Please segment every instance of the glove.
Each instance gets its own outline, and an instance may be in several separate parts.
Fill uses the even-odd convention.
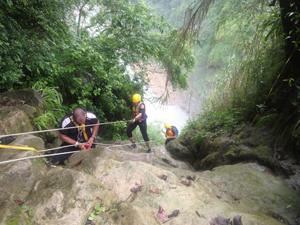
[[[135,122],[135,118],[134,118],[130,120],[130,123],[133,124]]]

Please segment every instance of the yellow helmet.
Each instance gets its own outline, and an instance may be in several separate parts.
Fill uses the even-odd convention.
[[[132,98],[132,102],[136,103],[141,101],[141,96],[138,94],[134,94]]]
[[[171,125],[169,124],[165,124],[165,128],[168,129],[172,128],[171,127]]]

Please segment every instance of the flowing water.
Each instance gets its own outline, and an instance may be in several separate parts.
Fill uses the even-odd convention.
[[[180,106],[172,105],[161,105],[161,103],[153,101],[153,98],[158,97],[153,92],[151,88],[149,88],[147,92],[143,101],[144,103],[145,101],[146,108],[146,112],[148,116],[148,123],[150,123],[156,121],[160,121],[162,125],[162,127],[164,127],[164,123],[168,123],[175,126],[181,131],[185,124],[188,119],[188,116]]]

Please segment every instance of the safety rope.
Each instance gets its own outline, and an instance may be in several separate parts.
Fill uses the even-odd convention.
[[[39,151],[38,152],[35,148],[29,147],[16,146],[6,145],[0,145],[0,148],[7,148],[21,150],[27,150],[25,151],[31,150],[36,152],[40,155],[41,155]]]
[[[33,149],[41,155],[37,156],[32,156],[21,158],[9,160],[3,161],[0,162],[0,166],[2,164],[19,161],[28,159],[32,159],[46,157],[58,155],[68,154],[77,152],[78,151],[73,151],[58,153],[43,155],[40,154],[40,152],[51,151],[56,150],[62,148],[71,147],[76,145],[66,145],[68,146],[63,146],[55,148],[50,149],[42,150],[39,151],[33,148],[27,147],[11,146],[14,147],[19,147],[17,148],[13,148],[16,149],[23,148],[27,148],[27,150],[31,150]],[[105,147],[115,147],[122,146],[131,145],[132,143],[120,145],[98,143],[93,143],[95,144],[102,145]],[[155,140],[148,142],[156,142],[162,140],[163,138]],[[146,143],[144,142],[136,142],[136,144],[142,143]],[[7,145],[5,148],[9,148]],[[80,143],[83,144],[88,144],[86,143]],[[107,145],[109,146],[106,146]]]
[[[45,130],[37,131],[24,132],[20,133],[10,134],[4,135],[0,135],[0,138],[8,137],[9,136],[15,136],[27,134],[31,134],[47,132],[53,131],[64,130],[73,129],[77,129],[77,127],[67,127],[65,128],[58,128]],[[101,123],[93,124],[89,125],[79,126],[80,128],[83,127],[87,127],[99,125],[112,124],[119,123],[123,123],[128,122],[131,120],[127,120],[125,121],[121,121],[111,122]]]

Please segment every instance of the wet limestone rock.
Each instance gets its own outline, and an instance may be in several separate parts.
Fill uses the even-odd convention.
[[[42,178],[46,171],[46,166],[42,159],[28,159],[30,160],[25,160],[13,162],[12,163],[0,164],[0,201],[8,196],[12,196],[13,200],[17,199],[18,200],[23,201],[32,189],[36,181]],[[24,135],[19,137],[13,142],[9,145],[20,146],[33,147],[37,149],[44,149],[44,143],[42,139],[38,137],[30,135]],[[39,154],[33,151],[16,150],[7,148],[9,149],[0,149],[0,157],[1,161],[3,161],[20,158],[31,156],[35,156]]]
[[[21,209],[22,208],[12,201],[8,199],[0,203],[0,224],[11,225],[23,224],[26,225],[33,225],[32,221],[28,215]]]
[[[28,206],[33,211],[32,220],[36,225],[53,224],[61,224],[84,225],[86,222],[88,217],[92,212],[94,207],[102,205],[108,208],[112,203],[117,201],[116,197],[108,190],[104,190],[99,181],[89,174],[77,171],[73,169],[68,169],[57,167],[49,170],[45,177],[39,182],[35,186],[31,194],[26,198],[28,199],[24,204]]]
[[[1,94],[0,97],[0,104],[9,100],[10,102],[14,102],[18,100],[20,101],[24,101],[24,103],[29,105],[35,107],[38,112],[42,112],[46,109],[46,105],[45,101],[42,97],[40,93],[35,89],[23,89],[19,90],[11,90]]]
[[[193,161],[195,160],[195,156],[192,151],[191,151],[186,147],[181,144],[180,143],[178,140],[173,140],[169,142],[166,147],[167,150],[171,155],[173,157],[176,159],[184,160],[189,161]]]
[[[32,131],[33,129],[29,119],[27,115],[22,111],[14,107],[10,107],[2,106],[0,104],[0,135],[10,134],[17,133]]]
[[[180,182],[186,178],[184,177],[179,178],[167,168],[162,168],[142,162],[132,161],[119,162],[113,160],[111,164],[103,171],[103,174],[94,174],[104,187],[109,187],[121,202],[120,207],[114,214],[105,216],[114,224],[132,224],[134,220],[141,224],[158,224],[156,214],[160,204],[169,215],[176,209],[180,211],[179,216],[172,218],[168,223],[175,225],[188,224],[209,224],[210,218],[220,215],[224,217],[233,219],[237,215],[243,215],[243,224],[247,225],[254,224],[270,224],[268,225],[282,224],[269,215],[269,203],[273,212],[280,213],[290,219],[295,215],[295,203],[300,199],[294,192],[290,196],[287,191],[290,191],[283,182],[268,173],[264,176],[259,174],[258,184],[263,179],[269,186],[263,189],[263,193],[270,185],[279,186],[271,190],[274,195],[267,195],[262,199],[260,191],[253,191],[249,193],[248,189],[239,189],[239,195],[235,196],[231,191],[233,182],[227,187],[220,186],[220,184],[213,180],[213,174],[209,175],[210,172],[193,172],[194,180],[188,188]],[[265,168],[258,166],[257,171],[254,166],[246,166],[249,170],[243,170],[243,174],[246,178],[252,174],[263,173]],[[241,168],[225,169],[231,166],[226,166],[220,170],[220,177],[230,177],[232,172]],[[286,198],[293,207],[293,211],[291,214],[286,207],[279,202]],[[157,194],[149,192],[149,190],[162,189],[161,193]],[[241,180],[242,185],[247,185],[251,181],[246,179],[244,184]],[[161,175],[166,175],[167,179],[165,181],[161,179]],[[280,195],[282,186],[284,191],[281,199]],[[234,179],[238,179],[235,174]]]
[[[253,214],[260,213],[267,215],[271,212],[280,215],[291,222],[294,220],[296,214],[300,209],[299,203],[300,197],[296,191],[288,187],[284,180],[281,179],[273,174],[270,169],[255,163],[248,163],[244,164],[240,163],[240,164],[216,167],[213,171],[209,171],[201,172],[201,176],[210,179],[213,184],[218,190],[218,195],[222,196],[226,193],[232,198],[238,207],[240,212],[255,213]]]
[[[189,224],[209,224],[210,219],[219,215],[232,220],[236,215],[243,215],[242,220],[245,225],[255,224],[278,225],[282,223],[275,220],[270,213],[270,211],[281,215],[290,221],[296,216],[297,206],[296,202],[300,200],[296,192],[288,188],[286,184],[281,180],[273,175],[266,167],[260,166],[254,163],[220,167],[220,169],[215,168],[215,171],[195,172],[178,168],[156,165],[152,165],[148,162],[125,160],[118,158],[115,154],[122,151],[114,147],[114,150],[105,148],[86,151],[81,153],[89,154],[87,160],[83,160],[76,170],[88,173],[98,180],[106,188],[112,191],[119,201],[118,209],[113,209],[113,213],[103,213],[99,220],[99,225],[108,221],[112,224],[131,224],[135,222],[139,224],[159,224],[156,215],[160,204],[169,215],[176,209],[180,211],[179,216],[170,219],[169,223],[174,225]],[[191,176],[193,180],[189,186],[186,186],[180,182],[186,180],[186,176]],[[161,189],[161,193],[157,194],[149,192],[150,190]],[[168,176],[166,180],[161,179],[162,175]],[[96,157],[96,152],[103,157]],[[263,184],[261,188],[258,184]],[[95,150],[95,154],[91,152]]]

